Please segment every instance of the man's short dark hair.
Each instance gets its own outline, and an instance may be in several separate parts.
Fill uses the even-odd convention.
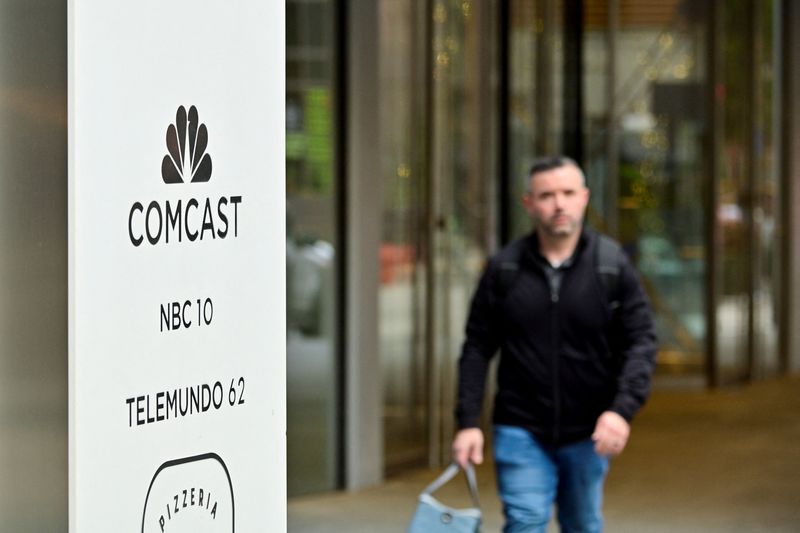
[[[530,192],[531,182],[531,178],[536,174],[567,166],[571,166],[576,168],[580,174],[580,175],[585,186],[586,183],[585,176],[580,166],[572,159],[568,157],[559,155],[540,158],[534,161],[525,179],[525,190]]]

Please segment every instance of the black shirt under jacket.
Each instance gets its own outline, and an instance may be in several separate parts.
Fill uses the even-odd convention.
[[[512,425],[528,429],[545,445],[559,446],[587,438],[592,434],[599,415],[606,410],[614,411],[630,421],[649,395],[651,375],[655,364],[657,344],[650,306],[637,274],[625,255],[620,253],[620,271],[616,286],[618,307],[612,311],[609,295],[597,272],[597,233],[584,227],[573,257],[564,264],[560,286],[555,293],[551,292],[535,232],[510,244],[490,259],[472,300],[459,366],[459,387],[456,414],[459,428],[478,427],[479,418],[489,361],[500,348],[501,354],[497,377],[498,385],[493,420],[495,424]],[[519,257],[519,270],[512,285],[504,296],[500,293],[498,270],[515,257]],[[523,247],[521,255],[513,247]]]

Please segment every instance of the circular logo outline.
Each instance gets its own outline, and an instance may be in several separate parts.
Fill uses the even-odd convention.
[[[227,478],[230,490],[231,500],[231,531],[235,533],[235,503],[232,482],[229,471],[226,464],[218,454],[210,452],[208,453],[167,461],[160,465],[154,474],[149,485],[144,504],[141,529],[141,533],[144,533],[148,501],[153,486],[159,474],[165,469],[193,462],[198,462],[204,460],[212,459],[218,462],[222,467]]]

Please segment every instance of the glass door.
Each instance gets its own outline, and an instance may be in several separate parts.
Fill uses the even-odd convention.
[[[531,231],[531,222],[521,206],[521,200],[525,191],[527,173],[536,158],[563,153],[563,101],[564,33],[563,28],[564,0],[545,0],[538,2],[530,2],[526,0],[511,0],[508,4],[507,40],[508,46],[508,65],[507,82],[508,102],[506,112],[508,144],[506,148],[508,175],[501,177],[510,181],[506,203],[509,212],[502,214],[510,220],[510,238],[518,237]]]
[[[427,220],[426,141],[426,78],[425,73],[426,13],[423,3],[406,0],[382,0],[379,4],[378,56],[379,110],[380,136],[377,140],[383,195],[382,201],[381,240],[378,259],[380,263],[378,331],[383,391],[384,452],[387,474],[408,466],[425,464],[428,452],[429,388],[426,338],[428,310],[428,243],[425,229]]]
[[[707,201],[709,156],[702,148],[709,125],[707,68],[709,15],[703,5],[669,2],[657,10],[637,9],[636,3],[619,0],[586,0],[576,5],[558,0],[509,3],[508,152],[512,196],[509,200],[512,236],[530,231],[530,223],[518,207],[523,180],[532,159],[572,149],[584,169],[591,194],[588,223],[618,239],[640,272],[653,305],[660,343],[659,371],[684,374],[701,384],[706,343],[706,265],[707,261],[705,207]],[[568,86],[578,63],[580,90]],[[576,107],[580,110],[580,128],[569,123]],[[568,100],[580,98],[578,107]]]
[[[587,147],[585,161],[593,196],[590,217],[599,227],[618,238],[642,277],[654,310],[659,343],[659,372],[693,377],[701,385],[706,341],[706,267],[707,259],[704,200],[710,182],[707,176],[708,158],[703,148],[709,123],[707,70],[708,43],[705,29],[710,21],[706,8],[698,4],[690,8],[677,3],[651,13],[636,9],[629,1],[590,1],[586,8],[584,44],[585,55],[584,80],[586,100],[584,120]]]
[[[452,437],[457,362],[469,301],[494,237],[493,221],[496,115],[491,73],[495,63],[496,17],[498,4],[453,0],[427,3],[386,0],[380,3],[380,120],[382,125],[379,143],[383,197],[382,243],[380,250],[380,307],[379,328],[384,396],[385,459],[388,473],[409,465],[437,464],[449,460],[449,444]]]
[[[457,367],[471,298],[490,251],[496,246],[496,217],[497,181],[497,106],[496,67],[498,2],[437,1],[433,10],[432,59],[431,201],[432,263],[431,371],[433,400],[431,404],[431,464],[450,461],[450,445],[455,429],[454,424],[455,394],[457,386]]]
[[[780,222],[782,218],[780,200],[783,194],[783,182],[780,171],[781,107],[782,96],[780,91],[781,39],[782,2],[767,0],[756,3],[755,26],[755,91],[756,107],[754,115],[755,125],[755,137],[759,140],[754,147],[755,170],[753,222],[755,268],[753,306],[754,320],[755,376],[760,377],[778,374],[780,365],[778,339],[781,317],[780,308],[783,295],[780,282],[784,263],[781,256],[781,242],[785,237]]]

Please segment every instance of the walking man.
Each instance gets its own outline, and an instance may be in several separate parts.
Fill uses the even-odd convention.
[[[563,532],[602,532],[602,492],[610,458],[621,453],[627,444],[631,419],[648,397],[657,343],[649,304],[637,275],[618,244],[582,225],[589,197],[582,171],[575,162],[565,157],[553,157],[535,162],[529,174],[523,203],[536,228],[531,234],[510,244],[491,259],[473,297],[460,361],[457,418],[459,429],[453,441],[453,458],[462,465],[482,462],[484,438],[478,424],[489,362],[499,347],[501,353],[493,419],[493,442],[499,492],[506,520],[504,532],[545,532],[555,503],[559,523]]]

